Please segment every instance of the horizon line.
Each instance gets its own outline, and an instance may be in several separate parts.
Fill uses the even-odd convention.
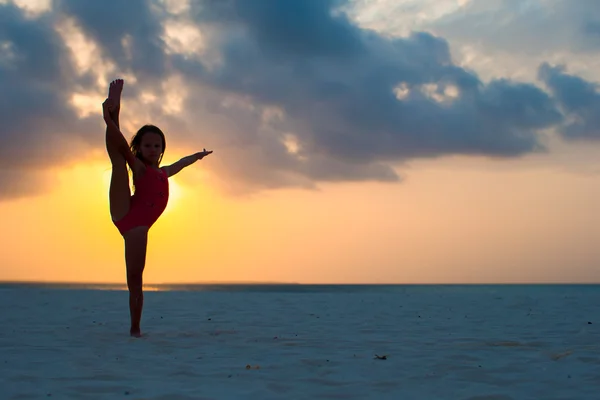
[[[477,282],[391,282],[384,283],[380,282],[343,283],[337,282],[318,282],[304,283],[287,281],[200,281],[198,282],[150,282],[144,283],[144,287],[159,286],[184,286],[207,285],[284,285],[307,286],[381,286],[397,286],[402,285],[406,286],[443,285],[449,286],[454,285],[598,285],[600,282],[592,281],[588,282],[550,281],[528,281],[516,282],[507,281],[491,282],[487,281]],[[31,280],[0,280],[0,285],[17,285],[21,284],[38,285],[44,284],[51,285],[126,285],[125,281],[114,282],[102,281],[77,281]]]

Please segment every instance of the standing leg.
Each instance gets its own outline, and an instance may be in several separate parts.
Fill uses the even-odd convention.
[[[141,332],[140,323],[142,314],[143,304],[143,273],[145,265],[148,234],[148,227],[136,227],[125,233],[124,237],[125,241],[125,255],[127,271],[127,281],[129,293],[129,301],[131,322],[130,335],[136,337],[141,337]]]

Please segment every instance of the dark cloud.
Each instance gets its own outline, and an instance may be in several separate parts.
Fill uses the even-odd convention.
[[[75,75],[66,47],[53,28],[58,17],[69,16],[102,47],[103,56],[117,64],[117,70],[135,74],[137,84],[126,83],[125,116],[139,91],[150,87],[160,92],[162,83],[171,75],[182,75],[187,96],[181,116],[165,115],[156,104],[147,110],[151,122],[165,127],[170,139],[184,141],[191,146],[214,146],[215,156],[208,165],[233,186],[239,183],[270,188],[291,185],[310,187],[320,181],[399,180],[394,168],[409,159],[459,154],[510,158],[543,150],[538,131],[564,123],[561,111],[587,120],[584,131],[589,135],[595,123],[591,115],[598,101],[585,85],[563,84],[564,74],[545,66],[544,82],[553,89],[554,98],[535,85],[499,79],[484,83],[477,75],[454,64],[447,40],[422,31],[405,38],[387,38],[357,27],[335,8],[343,2],[319,0],[233,0],[193,2],[191,14],[200,28],[212,33],[204,36],[211,53],[198,58],[166,53],[161,24],[168,14],[159,3],[140,0],[131,1],[85,2],[74,0],[56,0],[53,12],[34,20],[25,18],[17,7],[0,5],[0,40],[11,44],[0,53],[0,89],[12,95],[2,99],[1,117],[5,120],[0,135],[11,144],[0,148],[1,167],[30,167],[32,156],[39,167],[77,158],[77,154],[65,155],[64,144],[74,139],[95,147],[103,147],[101,118],[98,114],[79,120],[68,100],[73,89],[98,91],[92,75]],[[122,42],[126,36],[132,43],[128,51]],[[295,149],[290,151],[290,136]]]
[[[400,161],[414,157],[438,156],[448,154],[486,154],[494,156],[516,156],[541,149],[536,134],[537,130],[547,128],[561,119],[550,97],[536,86],[500,80],[485,85],[473,74],[453,64],[447,41],[426,33],[417,33],[406,39],[387,39],[344,23],[308,1],[299,14],[278,9],[290,3],[282,3],[277,7],[269,7],[271,1],[255,1],[252,13],[235,12],[239,22],[245,27],[244,35],[234,35],[222,45],[223,67],[216,70],[190,67],[188,60],[184,69],[190,79],[200,79],[226,92],[250,96],[256,103],[282,106],[288,117],[289,129],[299,134],[299,139],[309,163],[311,154],[324,154],[352,165]],[[310,53],[300,50],[301,58],[274,55],[311,47],[313,39],[311,35],[287,37],[291,44],[284,49],[281,44],[282,36],[273,33],[266,39],[263,33],[274,26],[289,25],[308,31],[338,32],[342,25],[347,35],[328,35],[329,46],[356,49],[356,52],[331,52],[325,57],[319,52]],[[422,94],[420,88],[428,83],[443,87],[449,85],[459,88],[460,96],[452,102],[441,104]],[[402,83],[412,92],[406,99],[398,100],[394,94],[394,87]],[[389,170],[380,176],[372,175],[370,179],[389,178]],[[349,167],[347,179],[351,179],[355,169]],[[231,2],[231,7],[239,7],[239,3]],[[315,20],[322,24],[315,28]],[[254,14],[262,11],[260,18]]]
[[[54,0],[55,13],[59,11],[75,18],[86,34],[90,35],[104,51],[104,56],[115,61],[119,66],[128,67],[135,71],[139,78],[156,79],[164,75],[166,71],[164,63],[165,58],[164,47],[161,37],[162,30],[160,18],[151,9],[152,2],[145,0],[108,0],[87,2],[78,0]],[[128,46],[123,46],[123,40],[129,38],[130,42]]]
[[[258,43],[263,44],[273,57],[290,57],[294,59],[310,56],[334,57],[339,56],[358,56],[363,48],[359,32],[348,20],[343,13],[337,16],[332,16],[332,7],[341,2],[329,0],[311,0],[284,2],[277,0],[263,0],[255,2],[236,0],[233,4],[234,10],[240,21],[245,24]]]
[[[588,42],[592,43],[596,48],[600,48],[600,19],[598,20],[590,21],[584,24],[584,32],[589,36]]]
[[[35,19],[28,16],[18,7],[12,4],[0,4],[0,91],[4,94],[0,98],[0,141],[0,171],[0,200],[25,195],[32,195],[44,192],[47,188],[42,179],[45,168],[72,162],[85,155],[86,148],[104,146],[102,121],[98,114],[81,118],[71,103],[73,91],[96,92],[97,78],[91,73],[80,75],[73,64],[70,52],[56,28],[57,24],[63,16],[73,17],[86,33],[96,38],[103,47],[107,58],[115,57],[121,71],[133,69],[140,80],[149,80],[166,72],[160,60],[166,57],[155,39],[160,28],[149,12],[144,13],[144,2],[103,3],[101,7],[95,2],[83,7],[81,2],[61,0],[54,2],[53,12],[45,13]],[[121,44],[121,38],[130,33],[132,40],[133,57],[128,57]],[[136,86],[128,88],[130,93],[135,93]]]
[[[594,35],[599,35],[600,37],[600,21],[591,21],[586,24],[585,25],[584,31],[589,34]]]
[[[68,130],[77,124],[76,115],[65,105],[68,101],[61,87],[64,58],[62,41],[52,28],[52,20],[47,16],[35,20],[27,19],[19,9],[12,5],[0,5],[0,42],[4,43],[4,50],[0,56],[0,99],[0,137],[2,141],[0,148],[0,168],[12,167],[16,176],[21,166],[42,166],[61,159],[61,151],[55,137]]]
[[[55,34],[49,34],[50,18],[45,17],[35,20],[24,19],[23,11],[11,4],[0,4],[0,37],[2,41],[8,43],[6,49],[8,53],[4,66],[5,70],[17,70],[25,76],[30,77],[26,85],[44,82],[56,76],[60,70],[60,49],[62,42]]]
[[[600,85],[586,81],[580,77],[568,74],[564,66],[552,66],[546,63],[539,68],[539,75],[549,88],[563,109],[567,117],[563,128],[561,131],[564,137],[568,139],[600,139]]]

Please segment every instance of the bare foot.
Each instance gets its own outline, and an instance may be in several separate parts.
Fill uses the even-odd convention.
[[[130,330],[130,336],[137,338],[140,338],[142,336],[140,328],[133,328],[133,326]]]
[[[108,98],[112,100],[114,107],[114,112],[119,112],[120,108],[120,101],[124,83],[123,79],[116,79],[110,83],[109,88]]]

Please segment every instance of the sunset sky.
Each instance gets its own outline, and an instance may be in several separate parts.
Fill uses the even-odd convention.
[[[203,282],[416,283],[600,282],[600,8],[597,0],[289,0],[0,0],[0,213],[4,227],[0,232],[0,280],[82,282],[125,282],[123,240],[109,218],[108,193],[111,166],[105,148],[101,106],[111,79],[125,78],[120,124],[128,140],[143,123],[155,123],[167,133],[166,165],[204,148],[215,152],[171,178],[171,197],[167,210],[150,231],[145,283]]]

